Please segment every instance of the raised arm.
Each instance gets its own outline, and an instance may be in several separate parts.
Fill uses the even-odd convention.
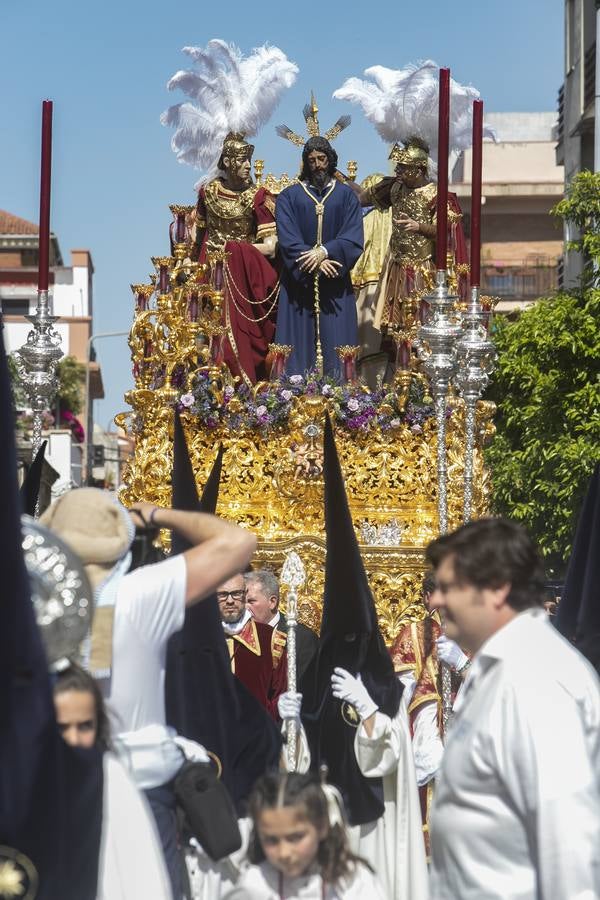
[[[157,527],[174,529],[193,546],[183,554],[185,560],[187,576],[185,605],[190,606],[212,594],[218,586],[232,576],[246,569],[256,547],[256,537],[246,530],[209,514],[160,508],[148,503],[137,503],[132,506],[131,511],[141,513],[142,519]]]

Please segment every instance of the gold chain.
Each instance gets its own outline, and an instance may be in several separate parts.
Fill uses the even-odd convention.
[[[279,294],[280,283],[280,279],[279,277],[272,291],[262,300],[252,300],[246,297],[238,287],[234,280],[227,262],[226,262],[223,267],[226,279],[228,278],[240,298],[247,301],[250,305],[259,305],[263,303],[268,302],[275,293]]]
[[[278,301],[279,295],[280,281],[276,286],[278,289],[273,301],[266,314],[258,318],[249,316],[246,315],[236,302],[234,294],[231,290],[231,286],[229,277],[225,271],[225,283],[229,290],[229,296],[238,313],[246,320],[253,323],[260,323],[270,316]],[[240,295],[241,299],[246,299],[241,293]]]

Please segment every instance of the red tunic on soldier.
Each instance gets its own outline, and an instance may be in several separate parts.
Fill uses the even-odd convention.
[[[224,174],[200,187],[196,211],[195,231],[196,257],[203,263],[211,250],[226,250],[227,256],[223,268],[223,323],[226,329],[225,360],[232,374],[241,376],[248,385],[266,377],[265,361],[269,344],[273,339],[275,328],[275,315],[279,282],[277,272],[267,257],[274,255],[276,246],[275,199],[266,189],[253,184],[250,178],[250,163],[253,147],[234,134],[225,140],[219,168]]]

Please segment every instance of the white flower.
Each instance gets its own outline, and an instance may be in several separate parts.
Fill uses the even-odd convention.
[[[233,387],[229,385],[225,387],[224,392],[224,397],[228,399],[229,399],[233,396],[235,392]]]
[[[332,386],[328,384],[324,384],[326,385],[323,385],[321,393],[325,396],[330,396],[333,392]]]
[[[416,434],[418,434],[422,433],[423,429],[422,428],[419,424],[413,424],[411,427],[411,431]]]
[[[289,401],[293,396],[293,395],[292,391],[288,390],[283,390],[281,393],[282,398],[286,401]]]
[[[351,398],[348,402],[348,409],[352,411],[357,411],[359,408],[359,403],[357,399],[355,398]]]
[[[390,426],[393,427],[399,427],[401,424],[401,420],[398,418],[392,418],[390,421]]]
[[[265,405],[261,405],[256,408],[256,415],[260,417],[266,414],[267,412],[267,408]]]
[[[188,393],[181,395],[180,401],[183,406],[187,408],[191,407],[194,403],[195,399],[193,394]]]
[[[301,384],[303,381],[303,376],[299,374],[295,374],[295,375],[290,376],[290,382],[294,384]]]

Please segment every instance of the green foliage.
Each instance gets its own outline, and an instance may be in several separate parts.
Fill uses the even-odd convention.
[[[15,409],[22,409],[28,406],[27,397],[20,378],[14,356],[13,354],[7,354],[7,361],[13,399]]]
[[[560,293],[551,299],[542,299],[513,322],[498,318],[494,336],[499,353],[499,362],[489,397],[498,404],[497,434],[486,455],[493,474],[495,510],[523,523],[535,537],[551,571],[561,574],[569,554],[582,495],[600,450],[600,289],[589,287],[575,293]]]
[[[77,361],[74,356],[63,356],[58,364],[58,376],[59,380],[58,399],[63,410],[69,410],[75,415],[81,412],[83,405],[83,386],[85,379],[85,366]],[[22,409],[28,407],[28,400],[12,354],[8,358],[9,373],[11,380],[14,401],[16,409]]]
[[[81,412],[83,408],[83,387],[85,380],[85,366],[79,362],[72,356],[65,356],[58,362],[58,370],[59,384],[58,397],[62,408],[69,410],[75,415]]]
[[[574,177],[568,187],[565,198],[553,208],[552,213],[564,219],[575,226],[581,232],[581,237],[568,243],[569,248],[583,254],[587,262],[585,274],[595,284],[599,284],[600,250],[600,173],[595,173],[588,171],[582,171]]]

